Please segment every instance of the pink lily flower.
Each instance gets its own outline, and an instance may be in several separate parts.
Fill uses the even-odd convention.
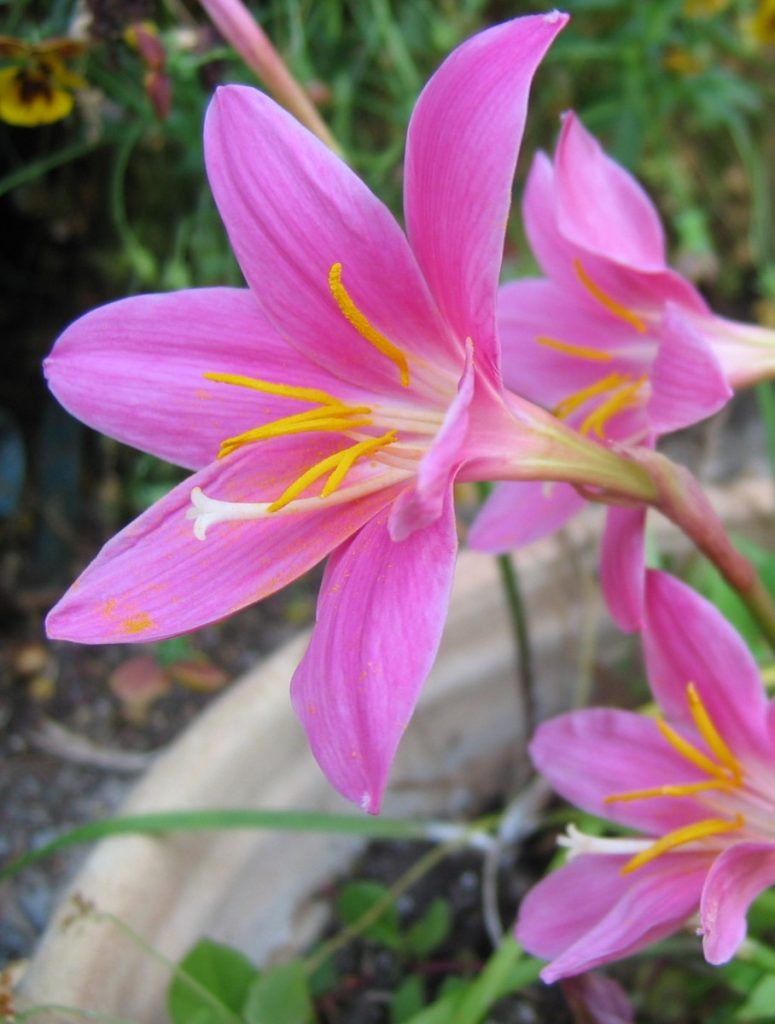
[[[250,290],[215,288],[131,298],[93,311],[66,330],[45,365],[51,388],[69,411],[106,434],[198,471],[108,543],[49,615],[48,635],[86,643],[152,641],[221,619],[288,584],[329,554],[311,644],[292,681],[292,699],[317,759],[336,789],[371,812],[378,811],[390,764],[437,650],[450,590],[457,544],[452,497],[453,480],[553,477],[604,486],[638,470],[579,436],[544,410],[505,393],[500,382],[495,303],[511,186],[532,75],[567,16],[556,13],[506,22],[471,39],[452,54],[425,87],[412,116],[405,155],[405,204],[409,243],[391,215],[344,163],[268,98],[246,86],[219,89],[206,116],[205,149],[209,180]]]
[[[654,445],[660,436],[702,420],[722,407],[735,389],[775,373],[775,332],[715,316],[694,286],[666,264],[664,235],[657,211],[637,181],[605,153],[572,112],[565,115],[553,163],[544,152],[535,156],[526,187],[523,212],[529,242],[546,277],[514,281],[500,289],[498,311],[505,383],[511,390],[553,411],[560,418],[603,445]],[[472,528],[468,543],[484,551],[500,552],[519,547],[557,529],[585,505],[584,498],[570,485],[515,482],[498,486]],[[611,509],[603,544],[601,576],[611,612],[622,629],[639,629],[643,612],[643,536],[644,508]]]
[[[535,764],[562,796],[589,812],[645,834],[641,837],[604,838],[586,835],[572,827],[560,843],[569,849],[569,861],[538,884],[523,901],[517,924],[517,937],[531,953],[552,960],[541,974],[547,982],[571,976],[632,953],[677,931],[698,912],[705,958],[714,965],[730,960],[746,935],[746,911],[757,895],[775,882],[775,707],[766,700],[757,666],[741,638],[715,608],[682,583],[662,572],[650,571],[646,575],[644,647],[651,688],[666,718],[658,720],[622,710],[590,709],[565,714],[540,726],[529,749]]]

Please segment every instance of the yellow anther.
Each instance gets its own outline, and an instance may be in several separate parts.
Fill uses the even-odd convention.
[[[646,789],[636,790],[611,795],[604,797],[604,803],[626,802],[665,796],[666,797],[675,797],[690,796],[700,792],[711,790],[730,790],[734,787],[732,782],[724,779],[714,779],[702,782],[675,784],[670,784]]]
[[[372,410],[368,407],[347,407],[343,406],[335,409],[319,408],[288,416],[226,439],[221,444],[217,458],[222,458],[246,444],[253,443],[271,438],[308,432],[346,432],[358,427],[371,425],[371,419],[366,417]]]
[[[344,403],[340,400],[324,391],[317,389],[293,386],[263,380],[246,376],[224,373],[206,372],[202,375],[209,380],[248,388],[261,392],[315,403],[336,408],[344,407]]]
[[[678,753],[708,775],[726,781],[730,781],[728,773],[726,769],[709,758],[673,729],[663,719],[657,719],[657,725],[662,735]]]
[[[565,419],[582,406],[590,399],[619,387],[632,379],[628,376],[614,372],[591,385],[572,394],[560,402],[553,410],[554,415],[560,419]]]
[[[727,767],[733,775],[734,780],[738,785],[742,780],[742,767],[718,732],[709,715],[694,684],[690,682],[687,686],[687,696],[691,715],[700,734],[721,763]]]
[[[310,468],[288,487],[268,508],[268,512],[275,512],[286,506],[305,490],[329,471],[331,475],[321,493],[321,497],[326,497],[334,491],[357,459],[379,448],[390,444],[396,439],[396,431],[392,430],[380,437],[361,442],[325,458]]]
[[[635,404],[638,391],[646,379],[645,374],[633,382],[618,389],[586,417],[579,428],[579,432],[585,435],[593,431],[600,439],[604,439],[604,428],[607,422],[614,416]]]
[[[388,358],[399,368],[402,386],[408,387],[410,382],[408,361],[405,353],[374,327],[357,307],[342,282],[342,263],[334,263],[330,269],[328,279],[330,291],[342,314],[361,336]]]
[[[743,827],[745,823],[744,817],[738,813],[733,820],[723,819],[707,819],[676,830],[660,838],[645,850],[632,857],[620,870],[621,875],[626,875],[651,862],[663,854],[686,844],[724,834],[737,830]]]
[[[568,355],[591,361],[607,362],[613,360],[613,355],[609,352],[592,348],[592,347],[576,345],[546,336],[541,335],[536,338],[538,344],[558,351]]]
[[[645,321],[632,311],[615,300],[594,283],[584,269],[580,260],[575,258],[573,264],[576,274],[584,288],[602,305],[612,314],[628,323],[639,333],[645,333],[648,327]]]

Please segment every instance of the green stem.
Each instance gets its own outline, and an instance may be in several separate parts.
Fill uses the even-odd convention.
[[[497,560],[515,643],[516,652],[518,692],[523,714],[523,735],[528,736],[532,734],[535,725],[536,715],[533,659],[526,610],[516,567],[509,555],[499,555]]]
[[[762,381],[756,385],[756,395],[765,428],[765,439],[773,477],[775,480],[775,396],[771,381]]]

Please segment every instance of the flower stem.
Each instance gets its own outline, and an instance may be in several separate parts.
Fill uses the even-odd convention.
[[[756,621],[771,647],[775,651],[775,602],[763,584],[751,562],[734,547],[723,524],[697,481],[687,469],[652,451],[638,450],[636,460],[649,470],[659,495],[652,505],[678,526],[715,566],[726,580],[736,591]]]
[[[515,642],[516,652],[518,693],[523,715],[522,735],[526,737],[532,734],[535,724],[536,716],[533,659],[526,610],[516,567],[509,555],[500,555],[496,558],[506,601]]]

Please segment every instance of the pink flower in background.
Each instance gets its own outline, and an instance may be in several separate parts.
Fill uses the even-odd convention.
[[[570,851],[570,861],[539,883],[522,902],[516,936],[531,953],[550,960],[541,977],[550,982],[625,956],[680,929],[698,910],[705,958],[714,965],[730,960],[746,935],[746,910],[758,894],[775,882],[775,744],[773,706],[767,702],[756,665],[741,638],[715,608],[682,583],[659,571],[646,573],[644,646],[651,687],[666,720],[618,710],[590,709],[563,715],[540,726],[529,749],[535,765],[564,797],[585,810],[642,833],[643,837],[600,838],[571,829],[562,842]]]
[[[558,417],[600,443],[651,445],[662,435],[700,421],[722,407],[734,389],[775,373],[775,332],[715,317],[693,285],[666,265],[663,230],[656,210],[636,180],[605,153],[572,112],[565,116],[553,162],[541,152],[533,163],[525,191],[524,216],[529,241],[545,277],[515,281],[500,289],[498,312],[505,384],[515,392],[553,411]],[[585,500],[569,484],[503,483],[494,493],[471,530],[471,546],[493,552],[509,550],[552,532],[583,506]],[[642,538],[645,509],[614,509],[609,513],[601,569],[604,588],[615,620],[625,629],[639,629],[642,620],[643,582]]]
[[[155,640],[217,621],[288,584],[329,554],[312,641],[291,685],[294,705],[321,765],[336,788],[371,812],[378,809],[390,764],[437,650],[447,605],[457,544],[452,502],[453,480],[546,478],[614,484],[622,462],[542,410],[502,391],[494,304],[512,182],[533,71],[567,18],[557,12],[504,23],[473,38],[452,54],[422,91],[409,126],[405,171],[405,208],[410,245],[391,215],[344,163],[264,95],[243,86],[219,89],[208,113],[204,142],[209,180],[250,290],[214,288],[127,299],[89,313],[63,333],[45,367],[53,391],[67,408],[108,435],[199,471],[109,542],[48,617],[49,635],[87,643]]]

